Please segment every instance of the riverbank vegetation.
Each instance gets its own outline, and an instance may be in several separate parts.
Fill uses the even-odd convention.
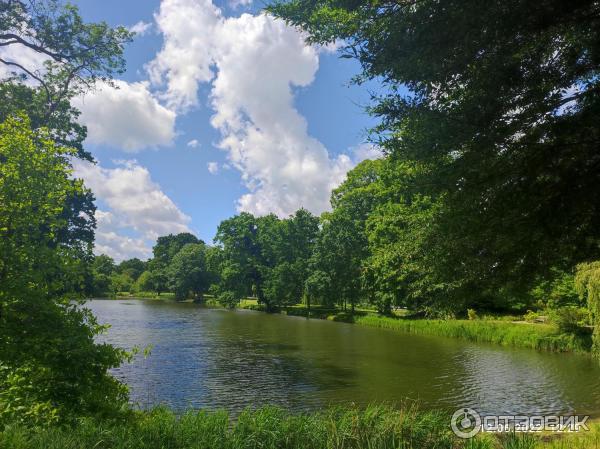
[[[243,411],[237,418],[230,418],[226,411],[192,411],[177,417],[171,410],[159,408],[148,412],[134,412],[125,420],[100,422],[84,419],[73,429],[57,427],[30,429],[16,425],[7,427],[0,434],[0,449],[135,449],[158,448],[181,449],[362,449],[464,449],[597,449],[600,445],[600,426],[592,424],[591,431],[577,434],[543,435],[511,433],[497,435],[481,434],[470,440],[456,438],[448,426],[449,416],[443,413],[419,411],[416,407],[396,408],[385,406],[371,406],[364,409],[348,407],[295,415],[274,407]]]

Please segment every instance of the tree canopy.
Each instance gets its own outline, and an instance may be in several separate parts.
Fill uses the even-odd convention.
[[[417,262],[417,272],[427,274],[428,284],[450,301],[461,302],[502,295],[520,295],[541,279],[551,276],[555,268],[570,270],[577,262],[598,258],[600,174],[598,121],[600,102],[600,8],[597,2],[548,0],[535,2],[520,0],[482,4],[474,1],[396,1],[295,0],[274,4],[269,11],[307,32],[311,42],[326,43],[341,39],[343,56],[359,59],[363,70],[356,80],[379,79],[386,89],[374,98],[369,111],[381,120],[371,137],[386,153],[389,170],[401,174],[384,181],[385,189],[393,195],[376,213],[380,219],[370,219],[378,234],[372,241],[394,240],[384,223],[395,226],[400,241],[408,223],[398,221],[406,210],[427,215],[427,227],[414,228],[409,258],[398,255],[394,265]],[[410,166],[410,176],[401,175]]]

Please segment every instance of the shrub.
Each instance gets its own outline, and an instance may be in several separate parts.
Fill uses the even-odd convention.
[[[477,313],[476,310],[472,309],[467,309],[467,313],[469,321],[470,320],[475,320],[479,318]]]
[[[581,333],[583,328],[582,324],[587,317],[587,313],[585,309],[580,308],[573,306],[566,306],[551,311],[550,314],[553,323],[556,324],[560,332],[569,333]]]
[[[523,318],[527,322],[532,323],[536,321],[539,317],[539,313],[529,310],[528,309]]]

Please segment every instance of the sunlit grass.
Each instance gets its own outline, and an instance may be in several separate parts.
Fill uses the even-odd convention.
[[[140,449],[144,448],[195,449],[255,449],[366,448],[403,448],[426,449],[433,448],[454,448],[455,439],[447,426],[447,419],[439,414],[411,409],[395,410],[386,406],[373,406],[362,410],[355,408],[338,408],[322,412],[302,414],[291,414],[278,408],[267,407],[254,411],[245,411],[235,420],[229,418],[226,412],[189,412],[178,418],[171,412],[165,409],[157,409],[151,412],[139,414],[126,421],[100,424],[89,420],[83,421],[73,429],[60,429],[56,428],[35,430],[18,427],[10,427],[0,434],[0,448],[5,449]]]
[[[485,342],[503,345],[559,352],[589,352],[591,345],[591,339],[587,336],[583,336],[571,334],[559,334],[555,327],[550,325],[517,323],[495,320],[428,320],[422,319],[414,320],[385,317],[369,314],[362,316],[355,316],[354,322],[361,325],[391,329],[409,333],[441,336],[464,339],[477,342]]]
[[[409,449],[600,449],[600,425],[592,423],[590,432],[554,434],[480,434],[471,439],[463,440],[454,436],[449,427],[449,417],[442,413],[421,411],[411,406],[400,409],[384,406],[370,406],[364,409],[353,407],[341,407],[313,413],[292,414],[276,407],[266,407],[253,411],[247,410],[234,419],[223,411],[191,411],[179,416],[165,408],[158,408],[148,412],[136,412],[121,420],[99,422],[85,419],[72,428],[55,428],[35,429],[10,425],[0,433],[0,449],[144,449],[148,448],[179,449],[376,449],[400,448]]]

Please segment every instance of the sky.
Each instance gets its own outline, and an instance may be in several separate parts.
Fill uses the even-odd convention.
[[[340,58],[335,45],[324,47],[307,46],[300,32],[260,12],[264,5],[247,0],[216,2],[209,0],[75,0],[85,21],[106,21],[112,25],[123,25],[138,33],[126,50],[127,71],[116,80],[117,89],[102,85],[74,101],[82,113],[80,120],[89,128],[85,146],[97,160],[96,165],[75,161],[75,176],[82,177],[97,197],[96,254],[105,253],[119,261],[130,257],[149,258],[156,237],[170,233],[191,232],[208,243],[212,241],[219,222],[243,210],[258,215],[273,213],[284,218],[302,206],[317,215],[329,208],[330,191],[342,182],[348,170],[364,159],[377,157],[377,150],[366,143],[366,130],[376,122],[363,111],[374,85],[354,86],[349,80],[361,70],[356,61]]]

